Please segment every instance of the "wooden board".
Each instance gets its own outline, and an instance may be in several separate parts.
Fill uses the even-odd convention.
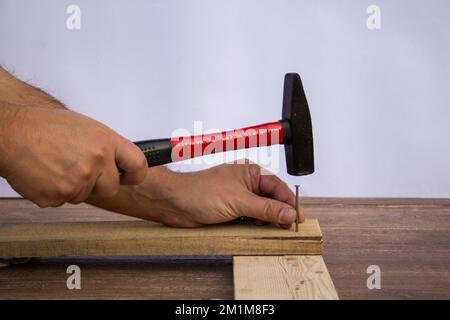
[[[450,299],[450,199],[320,198],[303,197],[301,202],[305,209],[306,217],[319,219],[324,241],[324,260],[341,299]],[[232,260],[228,257],[189,256],[139,257],[129,257],[44,258],[32,259],[28,264],[16,264],[0,270],[0,299],[187,299],[234,299]],[[84,204],[42,209],[25,200],[17,199],[0,199],[0,223],[25,223],[135,220],[136,219],[103,210]],[[65,283],[67,279],[66,269],[71,264],[79,265],[82,270],[82,290],[67,290]],[[382,275],[382,290],[368,290],[366,283],[368,276],[365,269],[372,264],[380,265]]]
[[[233,223],[193,229],[170,228],[159,224],[143,221],[87,222],[53,223],[0,224],[0,258],[79,256],[130,256],[153,255],[259,255],[322,254],[322,236],[317,219],[311,219],[302,224],[298,233],[291,230],[285,230],[273,225],[258,227],[248,223]]]
[[[273,299],[294,300],[337,300],[338,296],[322,256],[238,256],[233,258],[234,287],[235,299],[244,300],[269,300]]]

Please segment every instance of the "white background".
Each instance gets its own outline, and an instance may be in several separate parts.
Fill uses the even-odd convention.
[[[278,1],[245,0],[223,1],[199,0],[121,1],[41,1],[0,0],[0,63],[21,78],[46,90],[75,110],[105,123],[131,140],[167,137],[177,128],[193,129],[195,120],[203,120],[203,128],[226,129],[276,120],[280,117],[283,75],[287,72],[299,72],[302,77],[312,113],[316,155],[316,173],[307,177],[288,177],[284,167],[284,152],[280,149],[278,174],[290,184],[301,183],[306,196],[325,196],[450,197],[449,155],[450,151],[450,2],[446,0],[422,1],[331,1]],[[75,3],[81,7],[81,30],[71,31],[66,28],[66,7]],[[371,3],[381,7],[381,30],[370,31],[366,26],[366,9]],[[0,196],[15,195],[3,180],[0,184]],[[189,166],[176,165],[175,170],[193,169]]]

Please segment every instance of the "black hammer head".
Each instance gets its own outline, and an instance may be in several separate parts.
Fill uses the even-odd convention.
[[[300,76],[295,73],[290,73],[285,75],[283,100],[282,121],[288,132],[285,133],[285,150],[287,170],[290,175],[298,176],[312,174],[314,170],[313,132],[312,131],[311,117],[307,101]]]

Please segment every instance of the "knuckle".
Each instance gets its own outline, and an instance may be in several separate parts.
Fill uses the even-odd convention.
[[[91,151],[91,155],[93,160],[97,162],[103,162],[106,157],[106,152],[105,148],[98,147]]]
[[[60,183],[57,188],[56,192],[58,196],[64,199],[67,199],[72,197],[76,195],[76,191],[77,189],[75,185],[68,183]]]
[[[84,164],[86,165],[81,165],[81,164],[77,166],[77,170],[76,175],[77,177],[83,180],[89,180],[93,174],[93,170],[91,166]]]
[[[274,220],[272,218],[274,210],[275,209],[271,201],[266,201],[263,208],[263,216],[265,221],[270,221]]]

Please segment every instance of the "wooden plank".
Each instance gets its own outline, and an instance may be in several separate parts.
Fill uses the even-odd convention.
[[[450,200],[428,199],[397,199],[301,198],[307,218],[318,218],[323,235],[324,245],[323,257],[341,299],[450,299]],[[33,259],[27,264],[13,265],[0,269],[0,299],[39,299],[78,298],[91,299],[96,297],[106,299],[182,299],[188,297],[195,299],[232,299],[234,295],[231,258],[225,257],[215,257],[202,256],[194,259],[190,256],[166,256],[162,257],[59,258]],[[0,223],[65,222],[129,220],[134,219],[83,204],[41,209],[25,200],[17,199],[0,199]],[[64,272],[70,264],[80,265],[82,272],[82,290],[67,290],[65,283],[68,275]],[[379,265],[382,273],[382,290],[368,290],[366,284],[367,277],[366,268],[373,264]]]
[[[155,223],[144,221],[88,222],[54,223],[0,224],[0,258],[79,256],[115,256],[170,255],[257,255],[322,254],[322,236],[317,219],[306,220],[301,226],[300,232],[296,233],[292,230],[285,230],[273,225],[258,227],[248,223],[232,223],[193,229],[171,228]]]
[[[241,256],[233,258],[233,265],[235,299],[242,300],[270,300],[274,299],[293,300],[337,300],[338,296],[322,256]]]

